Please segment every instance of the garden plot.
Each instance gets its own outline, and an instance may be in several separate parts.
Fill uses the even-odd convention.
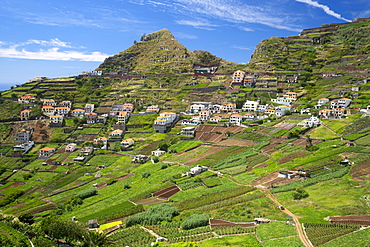
[[[348,216],[332,216],[327,218],[331,223],[344,224],[355,224],[365,226],[370,226],[370,215],[350,215]]]
[[[210,227],[213,228],[222,227],[235,226],[239,226],[243,228],[249,228],[256,227],[256,224],[253,222],[236,222],[220,219],[210,219]]]

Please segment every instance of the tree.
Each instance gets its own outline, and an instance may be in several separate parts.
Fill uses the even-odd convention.
[[[309,196],[308,192],[304,190],[300,187],[298,187],[294,192],[293,190],[292,195],[294,199],[295,200],[299,200],[305,198],[307,198]]]
[[[163,151],[166,151],[167,153],[169,146],[170,148],[170,144],[166,142],[160,142],[157,147],[159,149]]]
[[[228,131],[225,132],[225,134],[229,137],[234,133],[232,132],[228,130]]]
[[[107,235],[103,233],[94,231],[89,231],[87,235],[86,236],[85,245],[89,246],[93,246],[100,247],[109,246],[113,244],[111,240],[112,239],[109,239]]]
[[[28,213],[23,213],[25,214],[21,214],[18,218],[20,222],[25,223],[31,225],[35,222],[34,220],[34,216],[32,214]]]
[[[58,239],[62,239],[66,241],[67,243],[71,243],[77,241],[81,241],[85,240],[86,232],[83,227],[76,222],[75,222],[64,220],[54,216],[50,216],[42,220],[40,224],[41,230],[47,235],[53,239],[58,240]]]

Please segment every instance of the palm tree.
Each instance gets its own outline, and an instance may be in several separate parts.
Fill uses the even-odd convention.
[[[93,231],[89,231],[86,237],[86,242],[87,246],[101,247],[110,246],[113,244],[112,240],[105,234],[101,232]]]

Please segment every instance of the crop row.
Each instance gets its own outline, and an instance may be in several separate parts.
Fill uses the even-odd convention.
[[[185,182],[184,182],[177,184],[181,190],[186,190],[197,187],[202,185],[202,183],[201,182],[187,181]]]
[[[241,187],[238,187],[222,191],[219,191],[215,193],[209,194],[194,198],[191,198],[182,202],[177,203],[173,204],[181,211],[189,209],[197,208],[201,206],[210,204],[221,201],[241,195],[249,192],[255,190],[255,188],[251,187],[239,186]]]
[[[245,159],[256,154],[252,149],[249,149],[245,151],[235,155],[230,156],[226,158],[221,159],[221,160],[213,165],[212,166],[213,169],[223,169],[241,165],[245,164],[246,160]]]
[[[140,205],[135,205],[127,201],[125,201],[121,203],[120,204],[105,208],[104,209],[92,214],[86,216],[80,219],[79,220],[79,221],[86,222],[90,219],[99,219],[99,222],[102,223],[114,219],[122,218],[140,212],[144,211],[143,205],[139,204]]]
[[[226,200],[217,202],[215,203],[199,207],[197,210],[200,212],[204,212],[208,211],[225,207],[241,203],[257,199],[262,197],[265,195],[261,192],[257,191],[257,192],[249,194],[244,195]]]
[[[212,231],[219,235],[227,235],[242,234],[254,232],[256,231],[256,227],[246,228],[240,227],[242,226],[236,226],[228,227],[222,226],[224,227],[219,227],[211,229],[214,230]]]
[[[116,246],[149,246],[150,243],[155,241],[155,237],[154,237],[149,233],[137,226],[136,226],[121,230],[120,230],[113,234],[109,236],[109,239],[114,242]]]
[[[271,189],[271,193],[276,193],[289,191],[294,190],[298,187],[301,186],[306,187],[304,186],[309,186],[317,183],[332,179],[341,177],[348,173],[348,172],[350,168],[346,167],[342,169],[331,173],[329,173],[311,178],[306,179],[302,181],[301,180],[276,188]]]
[[[152,226],[148,227],[148,228],[152,230],[159,235],[166,238],[170,240],[170,241],[176,238],[187,236],[199,235],[202,234],[209,233],[211,230],[209,226],[194,228],[196,229],[186,230],[182,230],[180,227],[180,223],[176,222],[172,222],[174,223],[167,223],[165,224]]]
[[[342,235],[347,234],[356,230],[360,227],[352,225],[336,224],[329,224],[311,223],[307,223],[309,224],[304,224],[304,227],[307,235],[309,239],[314,246],[317,246],[327,242]]]

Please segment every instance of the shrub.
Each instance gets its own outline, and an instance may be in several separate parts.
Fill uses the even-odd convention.
[[[159,158],[157,156],[153,156],[152,159],[152,160],[154,163],[158,163],[159,162]]]
[[[142,173],[142,178],[147,178],[151,175],[149,171],[146,171]]]
[[[205,214],[194,214],[193,216],[192,214],[189,218],[185,219],[181,225],[182,229],[187,230],[203,226],[207,226],[209,224],[209,220],[207,215]]]
[[[117,179],[113,178],[109,179],[106,183],[108,184],[106,185],[111,185],[117,182]]]
[[[153,225],[160,223],[158,222],[165,221],[170,222],[173,217],[177,215],[178,215],[178,209],[175,207],[169,204],[161,204],[150,207],[147,211],[139,213],[134,216],[125,219],[126,228],[134,225],[136,224],[151,225]]]
[[[306,198],[310,195],[306,192],[308,191],[306,191],[299,187],[300,188],[297,188],[294,192],[293,190],[292,195],[294,199],[295,200],[299,200],[305,198]]]
[[[97,190],[94,188],[91,188],[87,189],[78,193],[77,196],[82,199],[83,199],[93,196],[97,194]]]

